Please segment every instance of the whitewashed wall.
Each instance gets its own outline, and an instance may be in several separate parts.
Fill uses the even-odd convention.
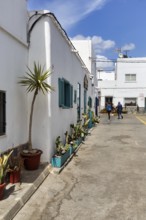
[[[0,74],[0,90],[5,91],[6,93],[6,134],[1,136],[0,137],[0,151],[3,151],[13,146],[17,146],[17,145],[25,143],[27,140],[27,109],[26,94],[23,88],[18,85],[18,77],[22,76],[25,72],[28,59],[27,56],[26,30],[27,24],[27,16],[26,1],[24,0],[21,1],[17,0],[10,1],[6,0],[0,2],[0,42],[1,46],[0,53],[0,65],[1,69]]]
[[[102,81],[101,80],[101,84],[103,80],[104,81],[105,80],[113,80],[111,81],[115,80],[115,72],[113,71],[109,72],[105,71],[98,71],[98,79],[101,79]],[[100,86],[100,80],[98,84],[99,84]]]
[[[76,49],[82,58],[84,62],[86,65],[86,66],[91,73],[91,61],[90,57],[92,57],[92,45],[91,40],[71,40]]]
[[[46,161],[50,160],[54,152],[55,148],[55,143],[56,137],[60,135],[63,141],[65,137],[64,134],[67,130],[70,131],[70,123],[77,123],[77,104],[73,104],[73,108],[65,109],[59,108],[58,87],[58,78],[64,78],[70,82],[73,86],[73,89],[77,89],[77,83],[81,83],[81,109],[83,113],[83,97],[84,91],[83,84],[85,73],[86,73],[79,58],[72,52],[71,43],[63,34],[62,29],[56,25],[56,20],[51,16],[40,19],[37,23],[33,29],[31,33],[29,55],[29,62],[31,66],[34,60],[39,61],[42,65],[46,64],[47,69],[53,65],[54,69],[52,74],[48,81],[55,89],[55,92],[52,92],[45,96],[40,94],[36,102],[34,114],[33,133],[33,142],[34,146],[42,149],[43,151],[42,160]],[[87,96],[91,95],[88,90],[88,95]]]
[[[97,90],[95,89],[97,86],[97,81],[96,60],[96,56],[93,45],[91,40],[72,40],[72,42],[78,52],[85,64],[88,69],[89,73],[87,72],[88,75],[90,75],[89,78],[89,93],[92,98],[93,102],[93,106],[94,105],[95,97],[97,97]],[[94,106],[93,107],[94,109]]]
[[[12,37],[17,39],[17,41],[19,40],[25,44],[26,44],[26,37],[27,19],[28,19],[27,14],[27,4],[26,0],[11,0],[13,1],[7,0],[3,0],[5,1],[0,1],[0,27],[2,28],[10,34],[12,35]]]
[[[117,70],[117,88],[118,86],[121,90],[120,95],[121,93],[123,97],[132,98],[137,98],[137,104],[138,104],[140,108],[144,108],[145,104],[146,90],[146,58],[140,57],[138,58],[134,58],[118,59]],[[136,74],[136,82],[125,82],[125,74],[129,74],[128,73],[132,74]],[[124,105],[124,101],[123,99],[123,103]]]

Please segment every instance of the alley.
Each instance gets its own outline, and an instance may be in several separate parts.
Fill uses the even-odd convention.
[[[85,143],[81,145],[76,155],[59,175],[53,173],[49,175],[31,198],[15,217],[14,220],[95,220],[146,220],[146,144],[146,125],[134,115],[125,115],[123,120],[118,120],[116,116],[112,116],[110,124],[107,120],[107,115],[101,115],[101,122],[91,131],[91,135],[87,136]],[[142,121],[146,121],[144,117]]]

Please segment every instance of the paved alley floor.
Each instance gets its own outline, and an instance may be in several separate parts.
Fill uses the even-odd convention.
[[[146,125],[134,115],[125,115],[123,120],[118,120],[116,116],[112,116],[110,122],[107,121],[107,115],[101,115],[101,122],[91,131],[91,135],[88,136],[84,144],[81,144],[76,156],[74,156],[68,165],[64,168],[60,174],[55,174],[53,173],[48,176],[26,204],[13,219],[16,220],[146,220]]]

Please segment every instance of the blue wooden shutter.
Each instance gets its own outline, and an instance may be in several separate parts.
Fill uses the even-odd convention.
[[[5,98],[6,98],[5,92],[0,92],[0,135],[5,134],[6,128],[6,102]]]
[[[64,105],[64,80],[60,78],[58,80],[59,91],[58,89],[59,93],[58,95],[59,99],[59,107],[63,107]]]
[[[90,96],[90,106],[92,109],[92,98]]]
[[[89,95],[88,100],[88,105],[91,109],[92,107],[92,99]]]
[[[72,109],[73,105],[73,87],[74,86],[70,85],[70,106]]]
[[[77,92],[78,91],[74,90],[74,103],[78,102],[77,101]]]

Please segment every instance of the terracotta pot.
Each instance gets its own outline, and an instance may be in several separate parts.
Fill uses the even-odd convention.
[[[2,183],[4,184],[0,184],[0,200],[2,200],[4,195],[4,191],[5,189],[6,183]]]
[[[10,183],[12,183],[12,184],[20,182],[21,171],[19,170],[15,170],[11,172],[10,173]]]
[[[22,152],[21,155],[24,161],[24,165],[25,169],[30,170],[35,170],[39,168],[40,163],[40,159],[42,152],[41,150],[38,150],[34,153],[28,153],[30,152],[26,153]]]

